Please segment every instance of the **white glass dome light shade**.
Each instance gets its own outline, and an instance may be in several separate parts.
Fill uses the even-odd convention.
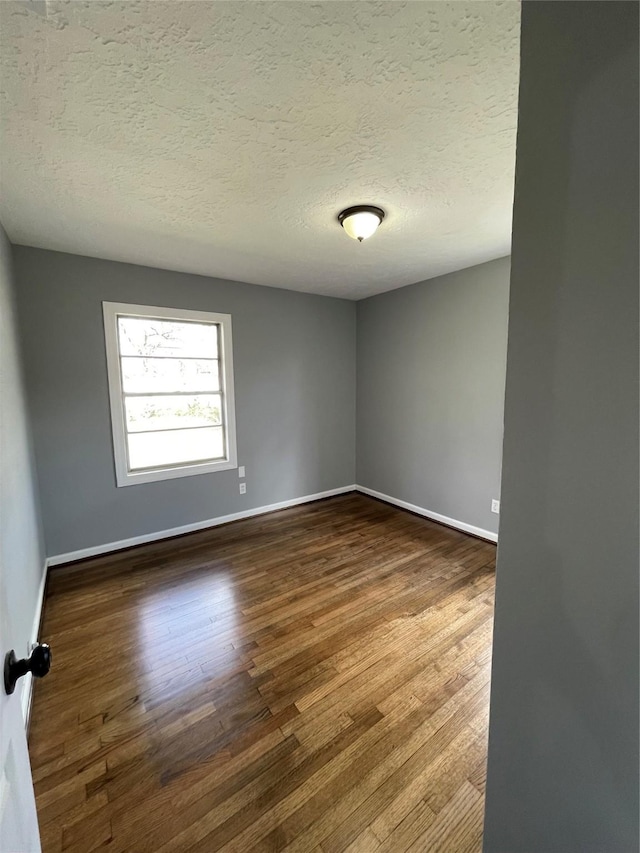
[[[361,205],[355,207],[349,208],[341,212],[338,218],[347,234],[352,238],[361,242],[373,235],[384,218],[385,214],[383,210],[376,207],[365,205]]]
[[[352,214],[344,219],[342,224],[344,229],[349,236],[360,241],[368,238],[374,234],[380,224],[380,220],[376,214],[369,212],[361,212]]]

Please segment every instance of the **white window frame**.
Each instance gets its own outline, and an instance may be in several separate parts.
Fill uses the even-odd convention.
[[[233,369],[231,315],[183,309],[157,307],[124,303],[103,302],[103,313],[116,480],[116,485],[120,487],[237,468],[237,453]],[[118,320],[120,316],[217,324],[219,328],[219,351],[218,356],[222,363],[220,372],[222,409],[225,441],[225,459],[163,466],[137,471],[129,471],[125,412],[118,340]]]

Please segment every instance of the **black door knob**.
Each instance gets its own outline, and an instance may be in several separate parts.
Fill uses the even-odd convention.
[[[51,664],[51,651],[49,646],[45,644],[38,644],[32,651],[29,658],[18,660],[13,649],[6,654],[4,665],[4,685],[6,693],[11,695],[14,691],[17,680],[28,672],[37,678],[42,678],[49,672]]]

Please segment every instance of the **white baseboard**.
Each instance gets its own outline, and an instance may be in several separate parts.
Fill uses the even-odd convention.
[[[30,649],[38,642],[39,636],[39,631],[45,593],[48,568],[48,561],[45,561],[40,582],[33,623],[30,638]],[[29,671],[24,677],[22,681],[21,707],[25,728],[28,729],[30,717],[33,694],[33,677]]]
[[[469,534],[492,542],[498,542],[498,535],[492,532],[458,520],[451,518],[399,499],[360,485],[356,485],[355,489],[360,492],[420,515],[453,528],[460,530]]]
[[[346,486],[246,510],[173,528],[133,537],[127,539],[95,546],[49,557],[47,561],[47,567],[64,564],[128,548],[134,546],[164,539],[221,525],[234,521],[251,517],[354,491],[358,488],[354,485]]]
[[[73,562],[168,538],[217,526],[239,520],[350,492],[357,491],[379,499],[459,530],[492,542],[497,542],[498,537],[495,533],[440,514],[364,486],[354,484],[246,510],[173,528],[137,536],[126,539],[48,557],[46,561],[46,568]],[[46,576],[46,571],[42,581],[39,608],[41,608]],[[38,612],[34,630],[37,634],[40,616]]]

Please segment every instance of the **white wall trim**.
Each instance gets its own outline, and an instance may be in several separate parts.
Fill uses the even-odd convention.
[[[221,525],[234,521],[251,517],[350,492],[356,491],[356,484],[346,486],[246,510],[173,528],[133,537],[124,540],[108,543],[53,556],[47,558],[47,567],[64,564],[128,548],[134,546],[164,539]]]
[[[39,604],[33,631],[33,642],[37,642],[37,634],[46,578],[46,568],[73,562],[184,534],[214,527],[231,522],[355,491],[363,493],[448,526],[492,542],[497,542],[498,536],[490,531],[440,514],[361,485],[350,485],[254,508],[165,530],[144,534],[126,539],[48,557],[41,585]]]
[[[424,508],[360,485],[355,485],[357,491],[379,499],[385,502],[389,503],[448,526],[457,529],[474,536],[494,542],[498,542],[498,535],[492,532],[458,520],[443,515]]]
[[[38,641],[39,630],[43,607],[48,569],[48,561],[45,561],[40,582],[33,623],[30,638],[29,647],[32,648]],[[28,731],[33,695],[33,677],[30,673],[26,673],[22,682],[21,707],[25,727]],[[20,653],[17,657],[23,657]]]

